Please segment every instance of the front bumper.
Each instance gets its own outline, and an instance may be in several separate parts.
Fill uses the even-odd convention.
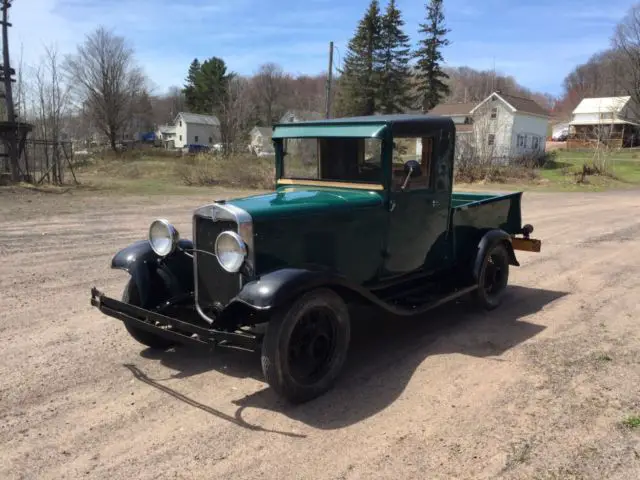
[[[251,333],[242,331],[227,331],[210,328],[205,328],[126,303],[114,299],[106,296],[95,288],[91,288],[91,305],[99,309],[102,313],[127,323],[135,327],[182,344],[190,344],[202,347],[221,347],[255,351],[259,345],[259,337]]]

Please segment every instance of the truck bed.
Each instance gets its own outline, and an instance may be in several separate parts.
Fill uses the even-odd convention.
[[[522,192],[517,192],[505,194],[481,193],[453,192],[451,196],[451,204],[449,225],[452,234],[455,258],[461,260],[470,255],[474,255],[480,239],[487,230],[499,228],[507,233],[513,235],[520,233],[522,228],[521,203]]]

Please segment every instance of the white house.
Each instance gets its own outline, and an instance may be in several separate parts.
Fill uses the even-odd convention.
[[[174,144],[175,148],[182,148],[190,144],[194,144],[212,146],[220,142],[220,121],[214,116],[183,112],[179,112],[174,121],[175,133]]]
[[[471,148],[479,155],[491,158],[510,158],[545,151],[545,142],[550,117],[548,112],[533,100],[509,95],[496,91],[479,103],[441,104],[432,109],[428,114],[450,116],[456,125],[456,148],[459,152],[466,148]]]
[[[249,149],[254,153],[258,155],[262,153],[269,154],[273,154],[274,151],[272,141],[272,129],[267,127],[259,127],[255,126],[250,132],[250,142]]]
[[[617,140],[620,146],[625,146],[637,144],[638,129],[640,122],[638,109],[630,96],[584,98],[573,111],[569,133],[571,139],[586,140],[598,139],[603,140]]]
[[[176,128],[172,125],[159,125],[155,133],[158,141],[162,142],[162,146],[165,148],[171,149],[175,148]]]

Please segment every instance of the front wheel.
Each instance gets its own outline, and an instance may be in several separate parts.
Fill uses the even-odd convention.
[[[509,272],[509,255],[506,246],[502,243],[498,243],[486,252],[481,265],[477,281],[479,286],[474,292],[475,299],[484,309],[491,310],[497,308],[501,303],[508,282]]]
[[[125,321],[124,324],[127,331],[135,340],[144,345],[153,349],[161,350],[165,350],[175,345],[172,341],[136,327]],[[122,297],[122,302],[137,306],[142,306],[141,303],[139,292],[134,280],[130,278],[128,283],[125,288]]]
[[[347,306],[339,295],[328,289],[318,289],[302,295],[288,306],[278,311],[270,321],[263,341],[261,362],[264,375],[267,382],[277,393],[293,403],[303,403],[321,395],[332,387],[343,367],[346,357],[350,339],[350,321]]]

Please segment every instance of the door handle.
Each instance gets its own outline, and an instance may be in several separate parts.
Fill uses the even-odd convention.
[[[432,202],[432,206],[435,207],[439,206],[440,204],[441,203],[437,200],[433,200]]]

